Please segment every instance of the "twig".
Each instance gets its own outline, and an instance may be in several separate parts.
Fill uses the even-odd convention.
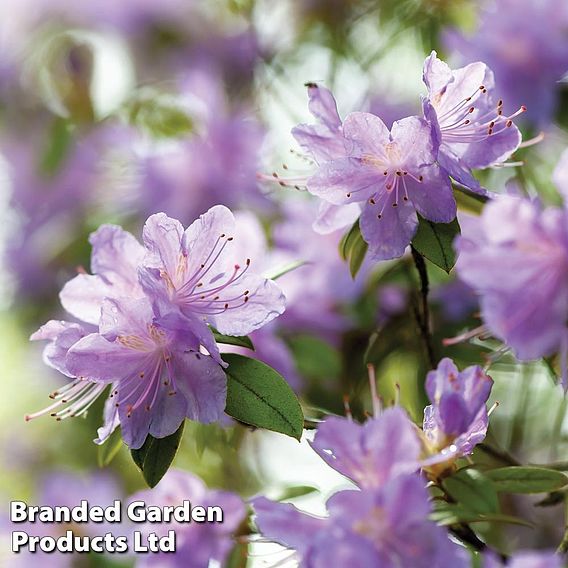
[[[415,314],[422,338],[427,352],[429,363],[432,368],[436,367],[437,360],[434,354],[430,326],[430,314],[428,301],[429,287],[429,282],[426,265],[423,256],[411,245],[411,250],[413,259],[420,278],[420,289],[422,308],[422,312],[420,317],[417,316],[420,314]]]

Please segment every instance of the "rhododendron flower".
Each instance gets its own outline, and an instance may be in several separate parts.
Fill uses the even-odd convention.
[[[434,222],[451,222],[456,216],[456,206],[449,179],[445,173],[436,163],[437,145],[428,123],[417,117],[411,117],[395,122],[390,133],[379,117],[368,113],[353,112],[344,120],[343,133],[348,155],[325,162],[307,182],[308,191],[337,206],[355,202],[364,203],[360,224],[363,237],[369,244],[369,253],[377,260],[391,259],[401,256],[415,234],[418,222],[416,212]]]
[[[231,212],[224,206],[214,206],[185,230],[179,222],[162,214],[152,215],[145,224],[143,237],[148,253],[140,272],[141,282],[149,297],[153,298],[161,314],[177,313],[183,316],[187,325],[199,336],[207,334],[206,324],[213,326],[222,333],[236,336],[245,335],[262,326],[284,312],[285,300],[280,288],[273,282],[254,273],[251,267],[251,258],[246,255],[246,244],[235,237],[235,220]]]
[[[434,455],[423,462],[426,470],[436,473],[442,468],[450,467],[457,458],[471,453],[475,445],[481,442],[485,437],[488,425],[488,416],[486,405],[493,383],[492,379],[478,366],[471,366],[460,372],[452,360],[445,358],[439,364],[436,370],[430,371],[427,376],[425,388],[431,404],[424,409],[423,431],[427,453]]]
[[[431,123],[439,146],[438,162],[457,181],[469,189],[482,194],[487,193],[471,174],[471,169],[481,169],[502,163],[517,149],[521,141],[521,135],[518,129],[513,123],[513,118],[525,110],[524,106],[511,116],[504,115],[502,100],[496,101],[493,94],[494,86],[493,72],[483,63],[477,62],[456,70],[451,70],[447,64],[441,61],[434,50],[424,63],[423,79],[428,89],[428,96],[423,102],[425,118]]]
[[[457,241],[459,256],[457,263],[458,276],[479,294],[483,321],[491,333],[508,344],[520,360],[530,360],[561,352],[565,361],[568,348],[568,331],[566,327],[566,315],[568,311],[568,247],[567,214],[564,209],[542,208],[539,204],[511,196],[503,196],[486,206],[481,216],[475,223],[476,231],[470,230]]]
[[[530,120],[544,127],[551,121],[558,106],[561,77],[568,71],[568,45],[565,40],[568,27],[568,5],[562,0],[494,0],[480,5],[476,28],[471,35],[456,29],[447,33],[444,42],[448,52],[459,53],[465,61],[483,60],[495,71],[497,87],[507,101],[515,107],[525,103],[530,108]]]
[[[181,505],[184,500],[189,500],[192,507],[220,507],[224,515],[222,522],[187,523],[175,521],[161,524],[151,523],[138,525],[137,529],[145,536],[153,532],[161,537],[167,535],[169,530],[174,530],[176,534],[176,553],[141,554],[137,555],[136,566],[141,568],[159,565],[164,567],[181,568],[204,568],[214,563],[219,566],[224,564],[234,544],[233,535],[246,517],[245,505],[238,495],[225,491],[209,490],[199,478],[189,473],[171,469],[154,489],[142,491],[130,496],[130,502],[142,501],[148,506],[159,506]]]
[[[290,504],[275,503],[263,498],[254,498],[255,522],[263,536],[288,547],[294,548],[302,568],[322,568],[330,566],[384,567],[389,568],[408,566],[419,568],[445,568],[449,566],[458,568],[469,566],[464,551],[450,542],[445,531],[428,519],[430,508],[427,490],[419,476],[406,474],[394,477],[379,488],[360,491],[342,491],[332,496],[327,503],[329,517],[319,518],[303,513]]]
[[[125,443],[134,448],[140,448],[147,436],[164,437],[174,432],[185,418],[205,422],[217,421],[223,415],[226,395],[226,379],[218,348],[209,324],[213,324],[223,333],[244,334],[261,326],[283,311],[285,298],[273,282],[249,273],[250,259],[245,260],[242,268],[234,263],[227,245],[233,245],[234,237],[220,231],[235,231],[234,218],[228,209],[218,206],[204,215],[185,232],[178,222],[161,214],[151,217],[146,224],[144,235],[147,248],[142,247],[133,236],[118,227],[104,226],[90,238],[93,245],[92,268],[94,275],[80,274],[66,284],[60,296],[65,309],[85,323],[49,322],[31,338],[50,340],[43,355],[47,363],[75,380],[51,395],[56,401],[45,410],[27,417],[31,419],[48,412],[59,419],[84,414],[108,386],[112,385],[111,394],[105,405],[105,422],[96,441],[101,444],[120,423]]]
[[[137,281],[137,265],[142,259],[145,253],[143,248],[130,233],[126,232],[117,226],[103,225],[88,238],[92,246],[91,267],[94,274],[79,274],[64,286],[60,295],[61,302],[68,312],[79,319],[81,323],[52,320],[47,323],[31,336],[31,340],[49,340],[43,355],[45,363],[67,376],[76,379],[49,395],[56,401],[42,411],[26,416],[26,421],[48,413],[60,420],[70,417],[83,415],[104,391],[107,385],[79,378],[68,368],[67,355],[70,348],[86,335],[96,332],[101,315],[103,299],[124,297],[137,298],[143,297],[143,292]],[[112,424],[111,431],[117,424],[114,410],[105,412],[106,417],[104,431],[111,434],[107,425]],[[100,441],[107,439],[104,434]]]
[[[89,334],[74,345],[67,354],[67,367],[76,376],[107,384],[115,383],[111,395],[115,402],[125,443],[133,448],[141,447],[148,434],[160,438],[173,434],[185,418],[202,422],[216,421],[223,416],[226,393],[226,377],[219,364],[210,357],[199,353],[200,342],[192,332],[185,327],[183,319],[167,318],[167,328],[155,317],[148,299],[132,300],[124,298],[118,300],[104,300],[99,333]]]
[[[349,419],[337,417],[329,417],[319,426],[312,445],[315,451],[334,469],[353,480],[359,486],[367,489],[380,487],[397,475],[414,472],[420,467],[418,462],[421,446],[417,429],[402,409],[396,407],[387,409],[375,418],[371,418],[361,425]]]

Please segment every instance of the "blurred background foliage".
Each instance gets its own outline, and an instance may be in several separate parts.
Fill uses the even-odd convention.
[[[280,280],[289,298],[289,311],[270,330],[256,332],[257,356],[281,370],[301,396],[309,426],[329,413],[344,414],[344,396],[358,419],[371,411],[366,364],[375,365],[380,395],[387,405],[398,399],[419,423],[426,400],[422,383],[430,366],[414,315],[420,302],[418,277],[410,257],[376,266],[366,264],[353,282],[338,254],[339,235],[321,237],[311,232],[315,204],[304,191],[257,179],[257,173],[308,172],[309,166],[288,132],[298,121],[309,121],[304,82],[319,81],[335,92],[341,113],[369,109],[389,122],[420,111],[421,64],[433,48],[452,63],[467,63],[490,54],[481,29],[490,17],[509,17],[510,2],[427,0],[215,0],[121,0],[4,0],[0,5],[0,136],[2,295],[0,359],[2,367],[0,494],[9,499],[39,500],[42,477],[62,469],[84,476],[98,467],[100,449],[92,443],[103,410],[96,404],[85,418],[58,423],[46,418],[24,424],[23,415],[47,405],[47,395],[63,380],[41,363],[41,348],[27,339],[46,319],[63,316],[57,294],[63,283],[89,265],[88,235],[102,223],[118,223],[139,236],[146,215],[162,210],[188,224],[210,206],[221,202],[236,211],[254,212],[260,219],[272,255],[308,263]],[[544,463],[567,458],[566,400],[561,398],[546,364],[519,365],[489,340],[442,347],[442,340],[479,325],[476,300],[468,288],[429,263],[435,355],[453,357],[460,367],[488,361],[495,384],[492,399],[501,403],[492,416],[490,442],[523,463]],[[276,435],[249,431],[240,426],[187,424],[183,445],[174,465],[196,472],[211,486],[233,489],[248,497],[261,490],[283,496],[289,486],[315,484],[321,495],[300,498],[313,508],[338,480],[318,473],[317,459],[298,467],[310,450],[305,444],[296,448]],[[492,191],[505,191],[505,182],[513,176],[521,190],[553,204],[559,200],[550,175],[567,142],[566,88],[556,80],[541,86],[552,101],[549,116],[527,113],[522,125],[526,138],[545,131],[543,143],[517,152],[525,166],[482,172],[479,178]],[[498,549],[506,551],[522,541],[525,546],[554,547],[561,536],[562,507],[536,507],[525,497],[505,503],[506,511],[535,520],[538,529],[487,526],[485,536]],[[142,487],[142,479],[123,447],[109,466],[124,496]],[[516,30],[522,40],[535,41],[529,16]],[[503,465],[503,458],[477,449],[475,461]],[[459,51],[450,39],[457,34],[480,48]],[[506,64],[495,48],[490,64],[500,71]],[[479,205],[464,198],[460,205],[471,214]],[[539,45],[542,68],[547,66],[547,45]]]

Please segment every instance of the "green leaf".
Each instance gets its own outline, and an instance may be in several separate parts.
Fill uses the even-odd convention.
[[[488,201],[488,197],[483,196],[462,190],[456,187],[454,193],[458,209],[472,213],[476,215],[480,214],[483,208],[484,204]]]
[[[132,124],[147,131],[155,137],[170,138],[182,137],[192,132],[194,125],[192,119],[176,99],[170,95],[151,88],[144,88],[137,92],[131,101],[127,102],[126,109],[128,121]]]
[[[320,379],[330,381],[340,376],[341,368],[341,359],[337,349],[322,339],[306,334],[290,336],[287,341],[293,353],[297,369],[300,375],[308,378]]]
[[[456,501],[465,508],[474,513],[482,514],[499,513],[499,503],[497,493],[491,482],[485,475],[478,471],[473,469],[463,469],[452,476],[447,478],[443,481],[443,485],[448,494]]]
[[[274,270],[264,273],[264,277],[271,280],[276,280],[282,276],[308,263],[303,260],[297,260],[276,268]]]
[[[359,220],[357,220],[346,235],[342,239],[339,246],[340,255],[344,260],[348,261],[352,278],[355,278],[364,260],[368,247],[361,234],[359,223]]]
[[[254,351],[254,346],[252,340],[247,336],[230,336],[222,334],[213,328],[212,329],[213,335],[217,343],[236,346],[246,348]]]
[[[568,484],[568,477],[562,472],[541,467],[521,466],[514,466],[496,469],[486,472],[486,476],[492,483],[496,491],[503,492],[531,494],[530,493],[546,493],[558,490],[564,487]]]
[[[411,243],[419,253],[431,262],[449,273],[455,264],[457,258],[453,247],[453,243],[456,236],[460,234],[460,227],[456,217],[451,223],[434,223],[419,216],[419,223],[417,231]]]
[[[147,484],[152,488],[156,486],[168,470],[171,465],[179,447],[183,433],[184,427],[183,421],[177,431],[171,435],[164,438],[155,438],[149,434],[142,448],[136,450],[132,449],[131,454],[135,463],[139,468]]]
[[[103,468],[109,465],[120,450],[123,444],[120,428],[116,428],[107,440],[102,445],[98,446],[97,458],[99,467]]]
[[[225,371],[227,375],[227,395],[226,412],[235,419],[247,424],[281,433],[295,438],[299,440],[302,434],[304,417],[298,399],[284,378],[265,363],[236,354],[226,354],[222,356],[229,365]]]
[[[447,526],[465,523],[469,524],[480,522],[494,522],[512,524],[532,527],[533,524],[517,517],[498,513],[476,513],[458,504],[442,503],[436,503],[434,509],[430,515],[430,519],[443,526]]]

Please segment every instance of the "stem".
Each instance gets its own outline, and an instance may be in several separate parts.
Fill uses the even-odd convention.
[[[430,325],[430,314],[428,301],[429,287],[429,282],[427,268],[424,259],[412,245],[411,248],[412,256],[418,273],[420,278],[420,289],[422,309],[422,314],[416,314],[421,336],[425,346],[431,368],[436,368],[437,360],[434,354]]]
[[[460,523],[448,528],[449,531],[462,541],[470,545],[475,551],[482,552],[488,548],[486,544],[480,539],[467,523]],[[435,485],[442,491],[444,495],[443,499],[449,503],[456,503],[456,501],[446,490],[440,483]]]

